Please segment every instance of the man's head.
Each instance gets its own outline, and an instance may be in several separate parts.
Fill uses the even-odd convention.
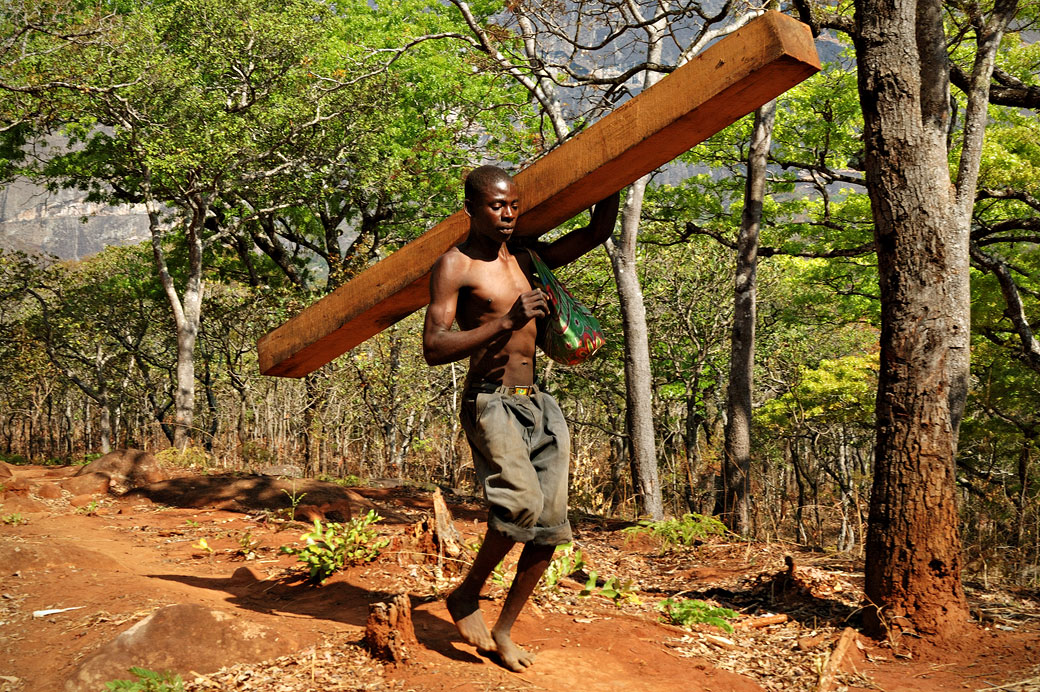
[[[465,199],[467,203],[471,201],[476,202],[480,195],[499,183],[512,183],[512,177],[502,168],[492,165],[484,165],[472,170],[465,179],[464,188]]]
[[[519,199],[517,190],[510,175],[502,169],[495,166],[481,166],[470,173],[465,180],[465,211],[470,217],[470,231],[498,242],[505,242],[512,235],[519,212]]]

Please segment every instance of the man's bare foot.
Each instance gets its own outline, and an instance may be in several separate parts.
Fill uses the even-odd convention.
[[[509,634],[496,631],[491,634],[497,648],[497,652],[504,666],[515,672],[521,672],[533,663],[535,655],[524,650],[513,643]]]
[[[496,651],[496,645],[479,609],[479,603],[477,598],[470,599],[460,594],[456,589],[446,598],[446,604],[450,614],[460,634],[465,641],[483,651]]]

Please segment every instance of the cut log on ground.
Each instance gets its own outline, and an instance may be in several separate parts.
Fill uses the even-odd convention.
[[[739,622],[737,626],[745,628],[760,628],[788,622],[788,616],[785,614],[776,614],[774,615],[765,616],[744,620]]]
[[[832,692],[837,689],[837,675],[850,647],[854,645],[857,633],[851,628],[845,628],[821,672],[816,692]]]
[[[767,12],[709,48],[581,133],[568,140],[514,177],[523,204],[516,234],[537,237],[578,214],[604,198],[668,162],[821,69],[809,27],[778,12]],[[468,231],[468,219],[461,210],[302,312],[258,341],[259,368],[264,375],[302,377],[429,303],[429,272],[438,256],[463,240]]]
[[[401,663],[408,658],[407,645],[416,643],[411,614],[410,600],[407,594],[399,594],[388,601],[370,604],[364,639],[366,649],[377,659],[388,662]]]

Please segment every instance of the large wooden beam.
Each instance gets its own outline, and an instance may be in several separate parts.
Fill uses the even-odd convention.
[[[518,235],[541,235],[671,160],[821,69],[811,34],[806,26],[778,12],[769,12],[711,46],[683,66],[515,176],[522,205],[517,231]],[[300,378],[429,303],[428,274],[436,258],[465,238],[469,221],[461,210],[263,337],[257,344],[261,373]]]

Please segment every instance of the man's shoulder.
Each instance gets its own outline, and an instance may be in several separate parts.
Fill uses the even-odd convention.
[[[435,262],[433,267],[433,271],[456,271],[464,269],[471,263],[471,259],[467,256],[456,246],[451,248],[442,254]]]
[[[457,247],[453,247],[441,255],[435,262],[431,270],[433,281],[445,286],[453,286],[459,289],[468,282],[468,277],[471,271],[472,260]]]

